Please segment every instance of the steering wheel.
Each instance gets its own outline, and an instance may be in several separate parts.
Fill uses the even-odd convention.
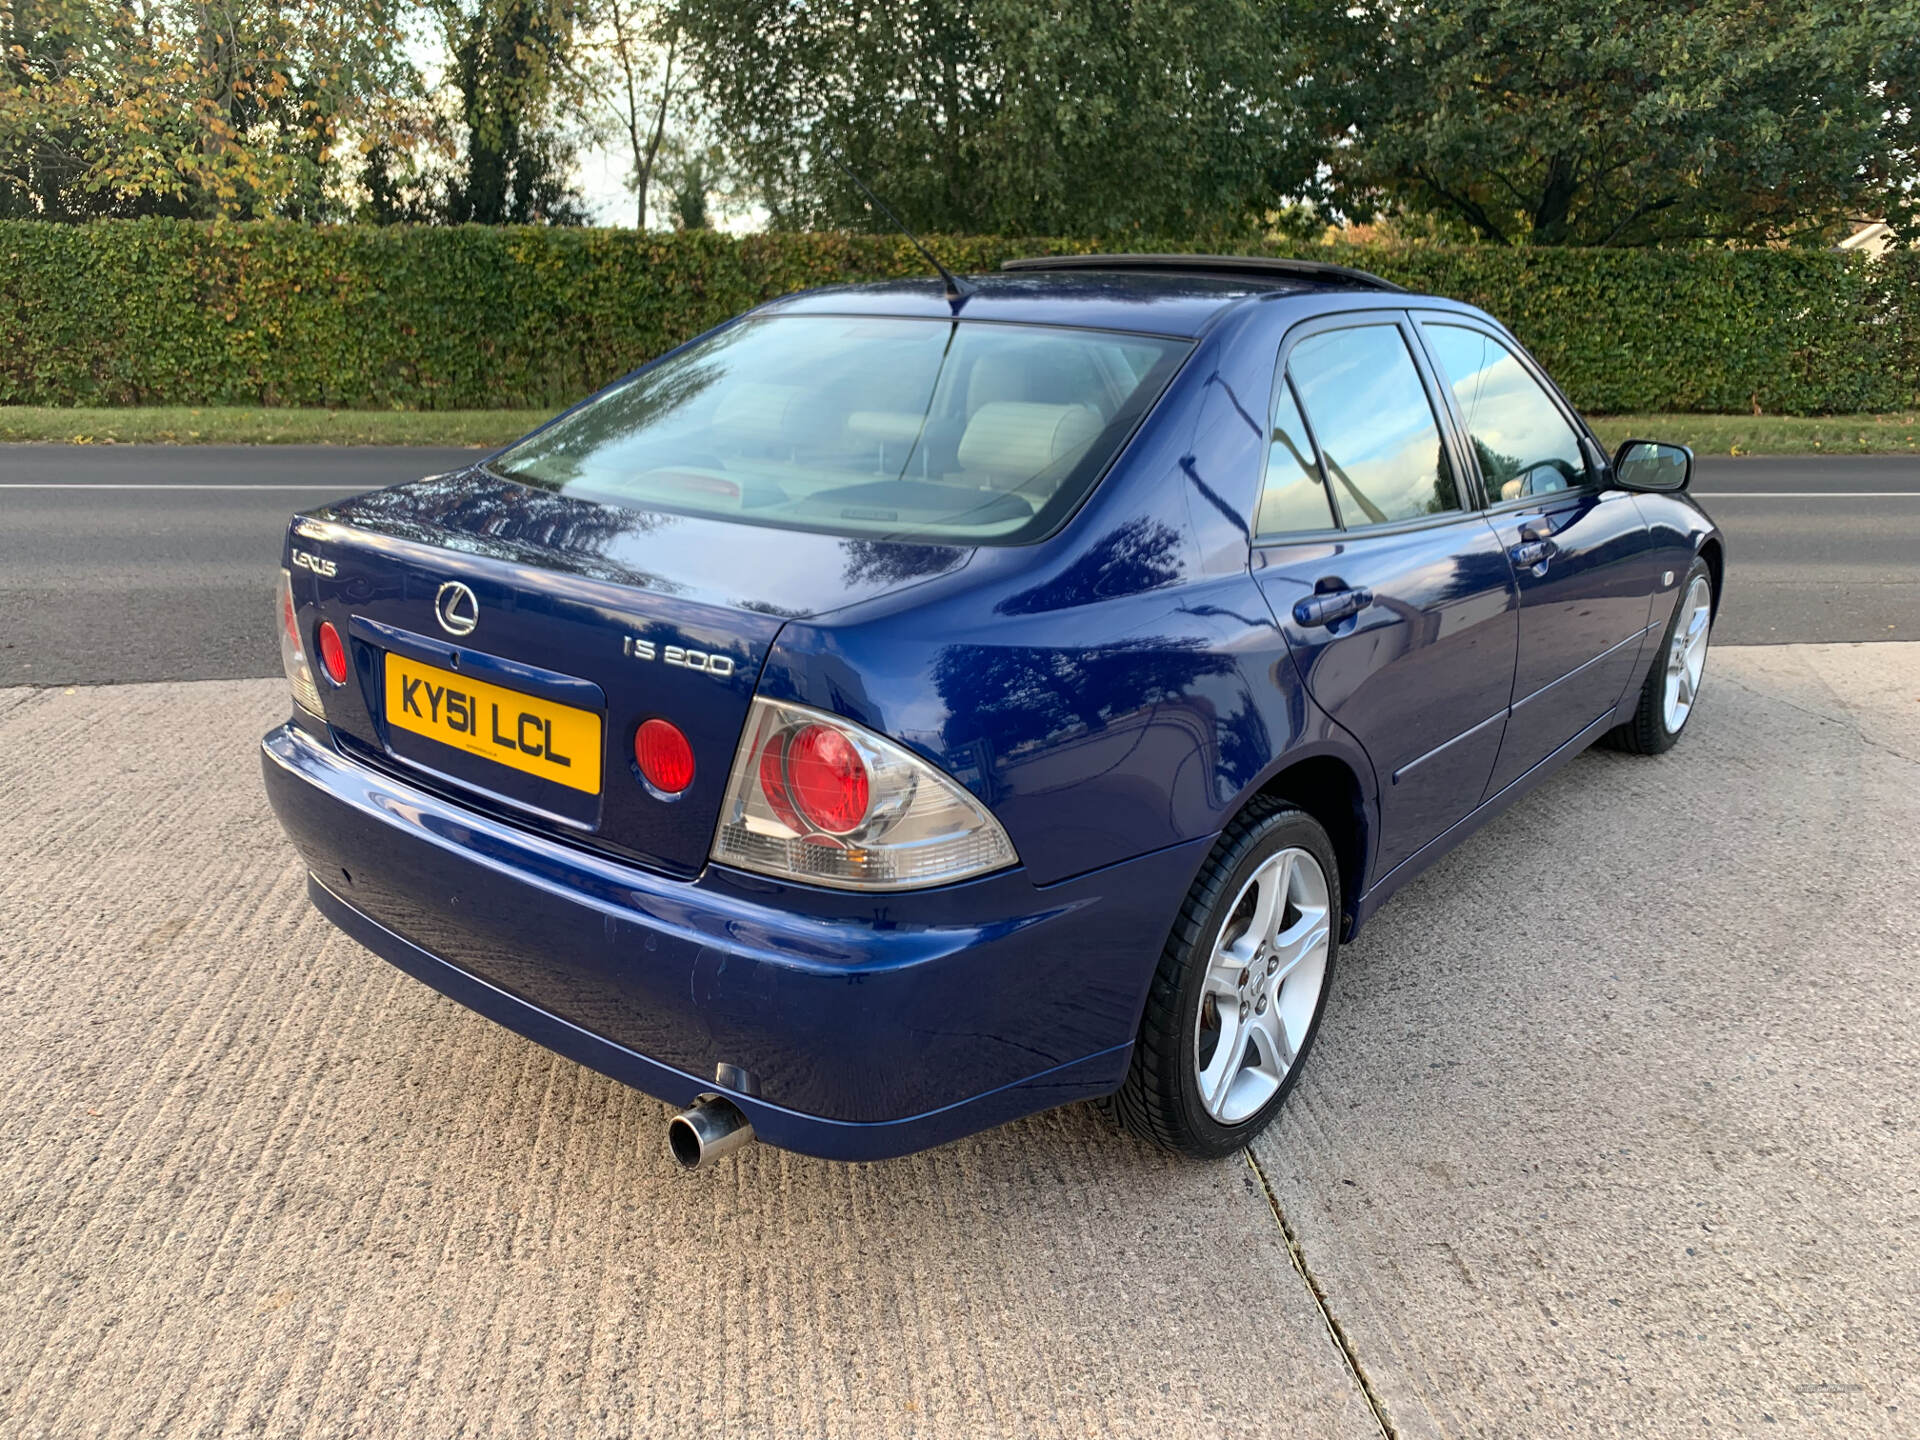
[[[1500,498],[1504,500],[1563,491],[1583,483],[1583,473],[1563,459],[1552,457],[1534,463],[1507,480],[1501,486]]]

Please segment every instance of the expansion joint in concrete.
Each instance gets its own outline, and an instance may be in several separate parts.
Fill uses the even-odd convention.
[[[1326,1294],[1308,1266],[1301,1243],[1252,1149],[1244,1151],[1248,1164],[1267,1201],[1287,1247],[1292,1265],[1307,1287],[1329,1334],[1366,1402],[1384,1440],[1398,1440],[1398,1435],[1383,1401],[1377,1392],[1360,1359],[1352,1340],[1331,1309]]]

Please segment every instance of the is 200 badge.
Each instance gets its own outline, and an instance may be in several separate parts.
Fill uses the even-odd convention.
[[[644,661],[659,660],[667,664],[705,673],[721,679],[729,678],[735,673],[736,663],[732,657],[677,645],[660,645],[653,641],[629,635],[622,638],[622,653],[631,658]]]

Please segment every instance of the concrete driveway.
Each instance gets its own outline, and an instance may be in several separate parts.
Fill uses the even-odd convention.
[[[1668,758],[1587,755],[1403,893],[1343,957],[1327,1031],[1283,1120],[1251,1156],[1205,1166],[1168,1160],[1074,1107],[908,1160],[847,1168],[758,1148],[695,1178],[669,1171],[660,1106],[471,1016],[336,935],[313,914],[260,792],[253,742],[286,708],[278,680],[0,691],[0,1216],[0,1436],[1263,1436],[1920,1434],[1920,997],[1913,983],[1920,921],[1920,644],[1718,648],[1691,734]]]

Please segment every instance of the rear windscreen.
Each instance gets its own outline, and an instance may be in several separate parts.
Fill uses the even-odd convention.
[[[511,478],[585,498],[629,506],[837,534],[984,543],[1016,543],[1042,535],[1070,513],[1097,480],[1188,353],[1188,342],[1160,337],[1016,324],[879,317],[786,316],[743,321],[662,361],[504,453],[491,467]]]

